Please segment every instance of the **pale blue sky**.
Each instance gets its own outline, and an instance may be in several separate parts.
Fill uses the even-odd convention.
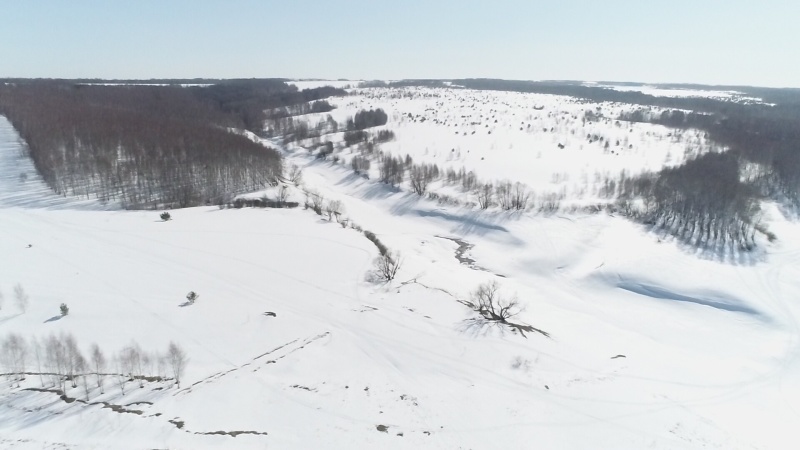
[[[391,79],[485,77],[516,79],[562,79],[739,84],[800,87],[800,1],[754,0],[592,1],[478,0],[327,0],[263,0],[60,1],[12,0],[0,3],[0,77],[118,78],[273,77]]]

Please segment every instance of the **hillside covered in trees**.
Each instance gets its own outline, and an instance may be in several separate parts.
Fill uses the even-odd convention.
[[[23,138],[37,169],[57,194],[96,197],[104,201],[115,201],[127,208],[156,208],[226,202],[232,194],[264,188],[282,174],[281,155],[231,130],[248,128],[258,132],[263,127],[264,110],[301,103],[329,95],[330,88],[301,91],[278,80],[236,80],[205,87],[125,85],[88,85],[65,81],[35,81],[0,84],[0,113],[8,118]]]

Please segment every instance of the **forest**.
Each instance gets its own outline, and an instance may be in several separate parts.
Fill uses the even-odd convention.
[[[0,113],[6,116],[20,134],[37,169],[49,186],[60,195],[81,196],[119,203],[129,209],[163,208],[226,203],[237,193],[257,190],[275,182],[282,170],[281,156],[274,150],[263,146],[232,130],[235,129],[263,130],[264,110],[297,104],[323,97],[334,91],[323,89],[301,91],[278,80],[235,80],[206,87],[192,87],[140,85],[90,85],[58,80],[28,80],[0,85]]]

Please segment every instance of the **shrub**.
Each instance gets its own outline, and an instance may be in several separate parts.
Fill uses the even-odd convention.
[[[200,296],[193,291],[190,291],[186,296],[187,300],[189,304],[194,304],[195,302],[199,297]]]
[[[60,310],[61,316],[65,316],[69,314],[69,307],[64,303],[63,302],[60,306]]]
[[[373,232],[367,230],[363,231],[363,232],[366,237],[375,244],[379,251],[382,256],[387,255],[389,252],[388,248],[381,242]]]
[[[160,214],[160,219],[161,217],[162,221],[166,221],[171,220],[171,216],[169,212],[164,212]]]

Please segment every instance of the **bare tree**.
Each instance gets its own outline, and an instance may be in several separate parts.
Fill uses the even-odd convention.
[[[417,194],[421,196],[425,194],[429,185],[435,178],[438,174],[438,167],[431,165],[421,164],[419,165],[412,165],[410,171],[409,177],[412,190]]]
[[[66,376],[71,382],[73,388],[77,387],[77,375],[82,361],[85,366],[85,360],[78,347],[76,340],[72,334],[66,334],[63,338],[64,344],[66,351]]]
[[[41,387],[45,386],[44,382],[42,366],[43,358],[43,354],[42,346],[39,340],[34,336],[31,339],[31,347],[33,351],[37,366],[37,371],[39,375]]]
[[[288,188],[286,185],[282,185],[278,190],[277,198],[277,202],[279,206],[283,206],[283,204],[287,202],[289,192]]]
[[[75,376],[81,378],[82,384],[84,389],[85,397],[88,402],[89,398],[89,391],[87,379],[88,366],[87,362],[83,356],[79,352],[76,357],[75,363],[76,367]]]
[[[288,172],[288,178],[293,184],[298,185],[302,182],[302,177],[303,173],[301,168],[294,164],[292,164]]]
[[[106,360],[104,355],[99,347],[96,343],[93,343],[90,352],[92,364],[96,378],[97,387],[101,390],[101,393],[104,393],[103,377],[103,373],[106,367]]]
[[[511,207],[517,210],[522,210],[526,209],[530,196],[530,194],[527,189],[526,186],[518,182],[514,184],[513,192],[512,190],[511,195]]]
[[[381,281],[388,282],[394,279],[398,271],[402,265],[402,260],[399,253],[397,255],[393,255],[389,250],[374,260],[373,265],[378,278]]]
[[[170,366],[178,388],[180,387],[180,382],[184,372],[188,359],[184,350],[177,344],[171,341],[167,351],[167,359]]]
[[[489,183],[479,185],[477,196],[479,205],[481,209],[487,209],[491,206],[494,192],[493,186]]]
[[[0,342],[0,365],[5,368],[6,372],[8,375],[9,379],[13,380],[14,370],[14,361],[9,346],[8,339],[6,338]]]
[[[496,196],[501,208],[505,210],[512,209],[512,184],[508,181],[504,181],[499,183],[498,183],[495,189]]]
[[[468,302],[472,309],[479,313],[486,320],[506,323],[511,318],[519,314],[522,310],[518,300],[515,296],[509,299],[502,298],[499,293],[500,285],[495,281],[491,281],[480,285],[476,290],[471,293],[471,302]]]
[[[140,388],[143,388],[143,382],[139,376],[140,375],[141,361],[141,351],[137,343],[133,343],[125,348],[120,352],[119,358],[122,371],[128,378],[134,380],[139,378]]]
[[[29,303],[29,296],[25,291],[22,285],[18,283],[14,287],[14,294],[15,302],[20,311],[23,313],[27,312],[28,307]]]
[[[317,215],[322,215],[323,209],[323,205],[326,199],[322,195],[315,191],[307,191],[306,194],[307,199],[306,202],[307,207],[310,207]]]
[[[15,333],[11,333],[3,340],[2,349],[4,364],[8,369],[13,378],[17,383],[18,388],[20,381],[24,379],[27,356],[27,344],[22,336]]]
[[[335,216],[338,224],[340,215],[341,215],[344,209],[342,202],[339,200],[330,200],[326,205],[325,210],[328,216],[330,222],[333,216]]]
[[[53,376],[52,385],[56,386],[63,391],[65,388],[65,375],[67,371],[66,367],[67,355],[67,350],[62,340],[51,334],[45,342],[45,359],[48,369]]]
[[[128,374],[126,374],[126,364],[123,360],[124,352],[122,352],[118,355],[115,355],[113,360],[116,371],[116,375],[115,378],[120,389],[122,395],[125,396],[125,386],[129,378]]]

